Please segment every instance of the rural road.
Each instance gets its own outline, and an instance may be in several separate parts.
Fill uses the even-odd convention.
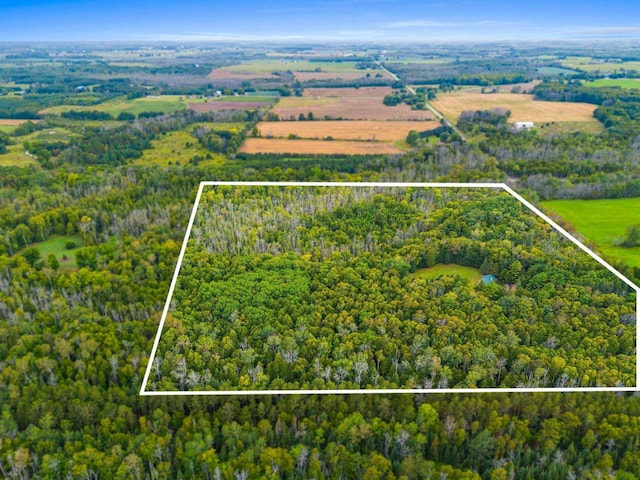
[[[442,121],[444,125],[451,127],[460,137],[465,143],[467,140],[463,133],[454,125],[449,122],[441,113],[432,106],[429,102],[425,101],[426,107],[435,115],[438,120]],[[392,72],[377,60],[373,61],[383,70],[391,76],[394,80],[402,82],[404,84],[396,74]],[[416,96],[416,92],[412,87],[408,85],[404,85],[408,92]]]

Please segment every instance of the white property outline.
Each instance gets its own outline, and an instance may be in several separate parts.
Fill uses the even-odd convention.
[[[637,350],[640,333],[640,288],[592,251],[546,215],[504,183],[415,183],[393,182],[297,182],[235,181],[204,181],[200,183],[166,301],[140,390],[140,395],[147,396],[202,395],[237,395],[346,394],[428,394],[437,393],[441,394],[460,393],[534,393],[557,392],[640,392],[640,359]],[[306,187],[379,187],[420,188],[487,188],[500,189],[507,192],[548,223],[558,231],[635,291],[636,295],[636,337],[635,341],[636,363],[636,385],[632,387],[523,387],[519,388],[515,387],[419,389],[398,388],[394,389],[338,389],[316,390],[233,390],[211,391],[145,391],[146,387],[176,284],[203,190],[205,186],[283,186]]]

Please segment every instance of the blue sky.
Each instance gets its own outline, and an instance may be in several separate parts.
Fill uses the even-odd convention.
[[[512,1],[498,0],[325,0],[308,2],[289,0],[210,1],[200,0],[114,0],[92,1],[64,0],[0,0],[0,16],[3,20],[0,32],[0,41],[13,41],[120,40],[124,41],[151,40],[169,41],[224,40],[281,40],[304,41],[324,40],[347,41],[405,41],[594,39],[609,38],[640,39],[640,1],[636,0],[516,0]]]

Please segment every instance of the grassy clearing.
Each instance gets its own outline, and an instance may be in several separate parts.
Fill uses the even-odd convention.
[[[199,164],[219,164],[223,161],[222,156],[214,154],[201,147],[198,141],[188,131],[174,131],[158,137],[152,141],[153,148],[145,150],[142,157],[136,160],[133,164],[140,165],[152,165],[165,167],[169,165],[178,163],[184,165],[197,156],[203,159]]]
[[[539,101],[534,99],[533,95],[504,93],[490,94],[485,94],[474,92],[459,91],[440,95],[432,102],[433,106],[447,117],[451,122],[457,122],[461,113],[466,110],[488,110],[494,108],[508,108],[511,112],[509,122],[524,121],[533,121],[537,123],[556,122],[572,122],[599,123],[593,116],[596,105],[584,103]]]
[[[440,122],[432,121],[418,122],[410,121],[294,121],[284,121],[280,122],[261,122],[257,126],[263,137],[287,138],[292,133],[300,138],[315,139],[324,139],[328,137],[343,140],[390,141],[404,140],[411,130],[421,131],[430,130],[439,126]]]
[[[585,82],[585,86],[602,87],[610,87],[614,86],[624,88],[640,88],[640,79],[628,78],[622,78],[618,79],[599,79],[589,82]]]
[[[11,145],[7,147],[7,152],[3,154],[0,154],[0,166],[26,166],[38,164],[37,160],[27,155],[26,154],[23,147],[21,143],[17,145]]]
[[[296,140],[280,139],[250,138],[245,141],[240,150],[245,153],[303,154],[330,155],[334,154],[357,155],[376,155],[399,154],[404,152],[395,145],[388,143],[333,140]]]
[[[48,257],[52,252],[60,263],[60,270],[65,271],[77,268],[77,263],[75,253],[82,245],[82,241],[80,237],[76,235],[72,236],[57,236],[42,242],[34,243],[33,246],[40,252],[42,259],[46,261]],[[76,247],[72,249],[67,249],[66,246],[68,242],[74,242]]]
[[[443,275],[463,277],[468,282],[470,286],[474,286],[482,279],[482,275],[479,270],[471,267],[468,267],[455,264],[438,264],[432,267],[419,269],[412,275],[418,278],[432,279],[437,278]]]
[[[595,134],[604,131],[604,126],[599,122],[587,121],[589,122],[551,122],[540,124],[538,126],[541,132],[549,134],[561,134],[572,133],[578,131],[591,134]]]
[[[640,198],[630,198],[626,199],[576,200],[557,200],[542,202],[544,209],[559,216],[564,220],[571,223],[583,238],[596,245],[597,250],[606,256],[633,267],[640,267],[640,247],[625,248],[615,246],[614,243],[625,235],[626,229],[631,225],[640,223],[640,216],[636,213],[640,211]]]

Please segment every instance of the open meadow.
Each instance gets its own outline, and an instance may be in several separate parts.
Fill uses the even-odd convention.
[[[620,239],[624,238],[627,228],[632,225],[640,223],[640,216],[636,213],[640,211],[640,198],[626,198],[622,199],[576,200],[554,200],[542,202],[541,205],[549,212],[572,224],[580,235],[588,242],[594,243],[597,249],[606,256],[633,267],[640,267],[640,247],[623,247],[615,245]]]

